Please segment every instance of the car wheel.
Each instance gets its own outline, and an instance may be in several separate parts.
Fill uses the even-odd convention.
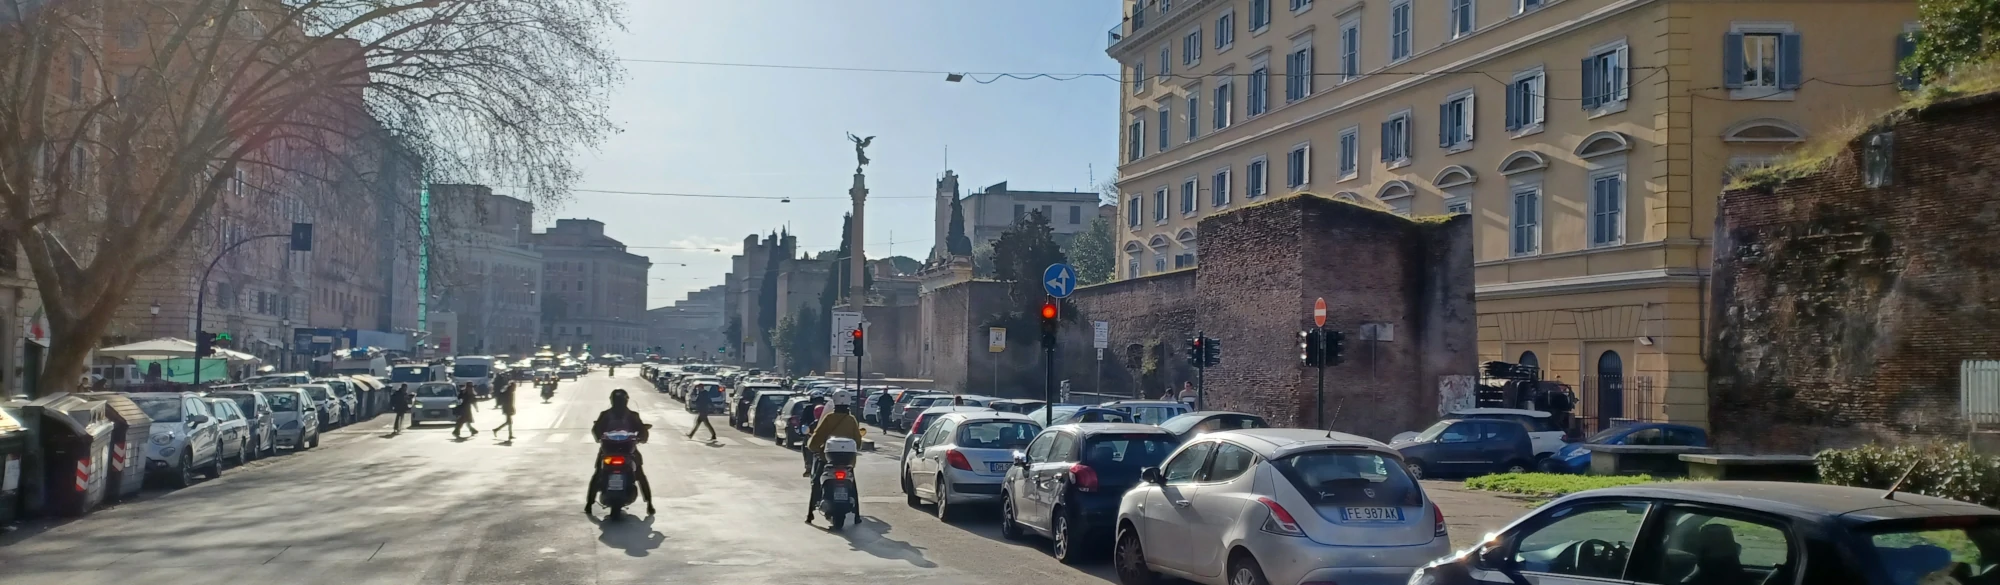
[[[1000,525],[1000,533],[1006,540],[1020,540],[1025,536],[1025,532],[1017,521],[1016,509],[1010,494],[1003,491],[1001,495],[1002,507],[1002,517]]]
[[[320,434],[316,431],[312,436],[310,444],[307,445],[308,448],[312,448],[317,447],[320,443]]]
[[[921,507],[922,501],[915,493],[913,483],[906,470],[902,474],[901,483],[902,490],[906,495],[906,503],[911,507]]]
[[[173,476],[169,478],[172,486],[178,488],[184,488],[190,486],[194,481],[194,471],[192,467],[193,456],[191,450],[182,453]]]
[[[1241,554],[1232,562],[1229,580],[1229,585],[1268,585],[1268,582],[1255,559],[1247,554]]]
[[[220,444],[217,449],[209,466],[203,470],[203,475],[210,479],[218,479],[222,474],[225,463]]]
[[[1142,543],[1134,530],[1120,530],[1117,540],[1114,563],[1121,585],[1153,585],[1158,582],[1159,577],[1147,564]]]
[[[239,442],[239,451],[236,464],[240,467],[249,463],[251,450],[248,439]]]
[[[1080,562],[1085,555],[1079,547],[1088,546],[1078,540],[1072,520],[1068,516],[1067,510],[1058,508],[1053,511],[1052,518],[1052,531],[1053,541],[1051,551],[1053,556],[1061,563],[1068,565]]]
[[[1562,473],[1563,469],[1561,464],[1552,458],[1544,458],[1539,461],[1537,465],[1538,471],[1545,473]]]
[[[1529,469],[1528,465],[1524,462],[1518,460],[1509,463],[1505,472],[1514,474],[1525,473],[1530,470]]]
[[[1424,464],[1421,460],[1412,459],[1405,462],[1406,469],[1411,478],[1418,480],[1426,479],[1426,470]]]
[[[948,486],[941,474],[934,487],[935,507],[935,515],[941,522],[951,523],[958,519],[957,510],[948,503]]]

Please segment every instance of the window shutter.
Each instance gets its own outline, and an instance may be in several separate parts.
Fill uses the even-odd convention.
[[[1799,88],[1803,78],[1802,35],[1795,33],[1785,33],[1781,38],[1779,47],[1781,55],[1780,88],[1788,90]]]
[[[1521,90],[1521,82],[1517,81],[1508,85],[1505,97],[1505,129],[1511,132],[1518,129],[1524,125],[1519,120],[1521,112],[1525,112],[1524,104],[1526,99]]]
[[[1584,67],[1582,71],[1584,75],[1584,110],[1591,110],[1598,105],[1598,62],[1593,55],[1588,58],[1584,58]]]
[[[1896,39],[1895,56],[1895,62],[1898,68],[1897,74],[1898,84],[1900,88],[1907,91],[1917,89],[1921,82],[1921,71],[1915,69],[1905,72],[1902,68],[1905,62],[1913,56],[1916,49],[1916,38],[1910,33],[1898,34]]]
[[[1741,88],[1743,84],[1745,55],[1743,49],[1744,37],[1743,33],[1726,33],[1723,50],[1723,86],[1730,89]]]
[[[1461,122],[1463,136],[1468,143],[1473,140],[1475,136],[1476,120],[1475,122],[1476,104],[1476,95],[1468,94],[1465,99],[1463,114],[1463,118]]]
[[[1390,122],[1386,121],[1381,123],[1380,128],[1380,140],[1379,144],[1380,160],[1386,162],[1392,160],[1390,155],[1391,151],[1391,129]]]
[[[1440,148],[1451,146],[1451,137],[1449,133],[1449,129],[1453,105],[1449,100],[1445,103],[1440,105],[1440,125],[1438,129],[1439,143]]]
[[[1529,86],[1524,94],[1524,99],[1528,100],[1528,107],[1521,122],[1523,126],[1545,123],[1548,89],[1548,81],[1546,71],[1539,74]]]

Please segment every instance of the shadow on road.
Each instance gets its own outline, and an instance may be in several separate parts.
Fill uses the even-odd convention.
[[[590,519],[602,529],[598,540],[609,547],[623,550],[630,557],[648,557],[651,551],[659,548],[666,539],[665,535],[652,529],[656,516],[649,515],[642,518],[629,515],[624,515],[616,519],[600,518],[593,515]]]
[[[863,522],[859,520],[838,532],[828,531],[839,535],[848,541],[852,550],[868,553],[879,558],[904,561],[918,568],[937,568],[937,564],[925,558],[924,548],[906,542],[893,539],[886,536],[892,527],[875,517],[862,517]]]

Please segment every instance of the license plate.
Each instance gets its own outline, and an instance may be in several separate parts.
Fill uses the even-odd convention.
[[[611,490],[620,490],[624,489],[625,483],[625,478],[621,475],[613,475],[608,478],[606,489]]]
[[[1011,466],[1011,462],[989,462],[989,468],[992,473],[1004,473]]]
[[[831,498],[838,500],[845,500],[849,497],[848,490],[844,488],[834,488],[831,493]]]
[[[444,416],[447,412],[443,410],[428,410],[425,414],[432,416]]]
[[[1342,520],[1349,522],[1398,522],[1402,520],[1402,514],[1400,508],[1392,507],[1345,507],[1342,512]]]

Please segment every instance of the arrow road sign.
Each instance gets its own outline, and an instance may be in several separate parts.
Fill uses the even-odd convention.
[[[1049,265],[1043,276],[1045,291],[1050,296],[1056,298],[1066,298],[1074,291],[1077,277],[1076,272],[1071,266],[1061,263]]]

